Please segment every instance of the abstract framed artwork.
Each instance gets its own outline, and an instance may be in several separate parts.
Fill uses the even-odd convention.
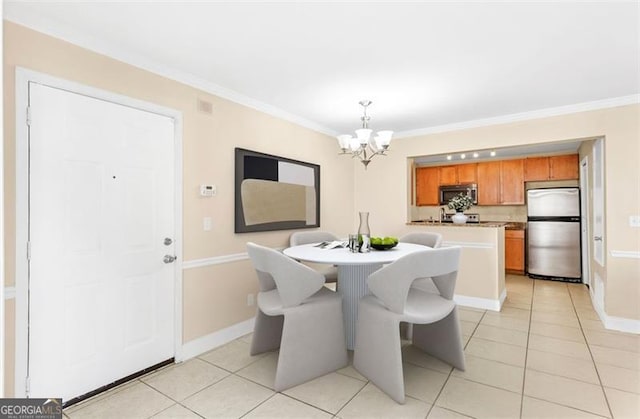
[[[235,232],[239,233],[320,227],[320,165],[290,159],[235,147]]]

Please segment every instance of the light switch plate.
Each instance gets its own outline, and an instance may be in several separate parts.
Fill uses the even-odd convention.
[[[633,216],[629,216],[629,225],[632,227],[640,227],[640,215],[631,215]]]
[[[212,225],[212,221],[211,217],[204,217],[203,220],[203,230],[206,231],[211,231]]]

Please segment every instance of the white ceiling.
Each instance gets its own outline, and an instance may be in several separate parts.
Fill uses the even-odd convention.
[[[394,3],[368,2],[260,2],[84,1],[4,1],[5,18],[265,111],[329,134],[351,132],[360,125],[360,99],[371,99],[371,128],[391,129],[405,136],[472,122],[491,121],[637,102],[640,89],[639,3],[635,1],[619,2],[416,2]]]

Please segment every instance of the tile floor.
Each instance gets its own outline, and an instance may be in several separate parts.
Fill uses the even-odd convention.
[[[640,418],[640,336],[605,330],[593,309],[587,288],[581,285],[533,280],[520,276],[507,276],[508,297],[500,313],[460,307],[464,335],[467,368],[464,373],[422,353],[406,342],[403,349],[404,371],[407,400],[405,405],[396,404],[350,366],[280,393],[272,391],[278,353],[249,356],[250,334],[181,364],[169,366],[65,410],[64,415],[70,418],[318,418],[547,418]]]

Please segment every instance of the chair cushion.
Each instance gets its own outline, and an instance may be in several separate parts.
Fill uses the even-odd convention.
[[[437,294],[413,288],[409,292],[404,313],[404,321],[417,324],[425,324],[438,321],[445,317],[455,308],[456,304],[454,301],[446,299]]]
[[[258,293],[257,300],[259,309],[265,314],[271,316],[283,315],[286,309],[283,307],[281,299],[277,289]],[[301,305],[318,303],[328,299],[341,299],[340,295],[327,288],[323,287],[320,290],[302,302]]]

